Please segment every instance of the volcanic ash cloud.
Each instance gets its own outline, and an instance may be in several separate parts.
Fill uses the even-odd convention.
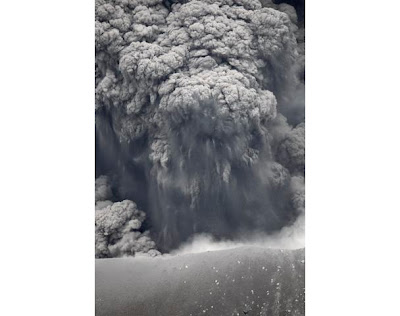
[[[112,194],[111,189],[108,183],[107,177],[103,176],[96,179],[96,196],[95,231],[95,253],[97,258],[126,256],[138,253],[144,253],[153,256],[161,254],[155,248],[155,244],[148,235],[148,232],[141,232],[140,229],[145,218],[145,213],[137,209],[136,204],[130,200],[126,200],[114,203],[109,200],[101,200],[101,198],[107,197],[111,198]]]
[[[300,213],[293,205],[292,176],[304,176],[304,124],[293,129],[279,113],[281,102],[286,111],[302,86],[298,72],[303,59],[298,50],[298,32],[296,12],[288,5],[276,5],[268,1],[248,0],[193,1],[127,0],[104,1],[98,0],[96,4],[96,106],[98,119],[96,125],[98,135],[105,129],[106,121],[122,150],[114,150],[112,157],[119,172],[141,180],[143,185],[134,185],[123,190],[133,196],[141,196],[147,214],[153,236],[160,247],[165,250],[173,249],[195,233],[209,233],[218,238],[234,238],[251,231],[274,232],[292,223]],[[120,236],[119,241],[129,245],[137,239],[132,232],[124,236],[125,226],[133,219],[117,216],[119,225],[110,235]],[[117,209],[136,209],[124,200],[123,205],[107,205],[108,213],[121,214]],[[104,253],[130,253],[111,238],[113,245]],[[146,199],[138,190],[146,191]],[[99,241],[106,236],[103,229]],[[137,169],[145,173],[138,176]],[[133,210],[125,213],[137,214]]]

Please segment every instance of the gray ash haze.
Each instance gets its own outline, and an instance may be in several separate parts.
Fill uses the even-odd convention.
[[[96,0],[96,257],[114,257],[144,253],[154,255],[179,249],[199,235],[216,243],[245,243],[253,239],[271,240],[283,248],[296,239],[301,247],[304,240],[304,188],[305,158],[304,91],[304,2],[279,3],[266,0],[205,0],[201,1],[123,0]]]

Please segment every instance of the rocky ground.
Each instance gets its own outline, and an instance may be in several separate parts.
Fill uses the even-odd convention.
[[[181,255],[156,257],[157,258],[143,257],[96,260],[96,316],[110,316],[129,315],[134,316],[177,315],[280,315],[304,315],[305,281],[304,249],[292,250],[269,249],[254,247],[242,247],[233,249]]]

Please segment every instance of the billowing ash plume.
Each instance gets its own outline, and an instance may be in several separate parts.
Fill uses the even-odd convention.
[[[270,126],[270,131],[274,138],[273,151],[275,154],[275,159],[289,170],[293,174],[305,175],[305,124],[303,123],[298,124],[294,129],[287,123],[286,118],[279,114],[278,115]]]
[[[297,187],[304,186],[304,127],[302,114],[304,103],[304,49],[300,48],[304,37],[297,25],[298,19],[294,8],[286,4],[275,4],[270,1],[242,0],[163,1],[159,0],[96,0],[96,175],[113,174],[113,185],[119,199],[133,199],[147,214],[152,236],[161,250],[174,249],[195,233],[210,233],[216,238],[237,238],[249,232],[273,233],[293,223],[304,211]],[[124,201],[107,206],[99,213],[99,223],[115,221],[116,229],[110,234],[118,237],[118,242],[112,238],[113,247],[107,246],[107,255],[130,253],[119,243],[132,244],[133,234],[123,235],[129,222],[141,218],[133,202]],[[105,197],[109,192],[102,187],[99,177],[99,194]],[[106,230],[102,228],[101,242]]]
[[[105,199],[112,198],[112,190],[108,183],[107,177],[101,175],[96,181],[96,189],[95,193],[96,201],[95,226],[95,253],[97,258],[111,257],[115,257],[127,255],[134,255],[137,253],[144,253],[153,256],[160,254],[155,248],[155,244],[150,238],[147,232],[142,233],[140,229],[145,218],[145,213],[137,209],[136,204],[128,199],[121,202],[113,202]]]

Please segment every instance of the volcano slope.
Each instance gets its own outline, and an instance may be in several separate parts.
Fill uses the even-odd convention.
[[[305,304],[304,286],[305,288],[304,249],[290,250],[270,249],[247,246],[233,249],[171,256],[166,255],[159,257],[136,257],[112,259],[96,259],[96,316],[109,316],[130,315],[134,316],[181,315],[304,315]]]

